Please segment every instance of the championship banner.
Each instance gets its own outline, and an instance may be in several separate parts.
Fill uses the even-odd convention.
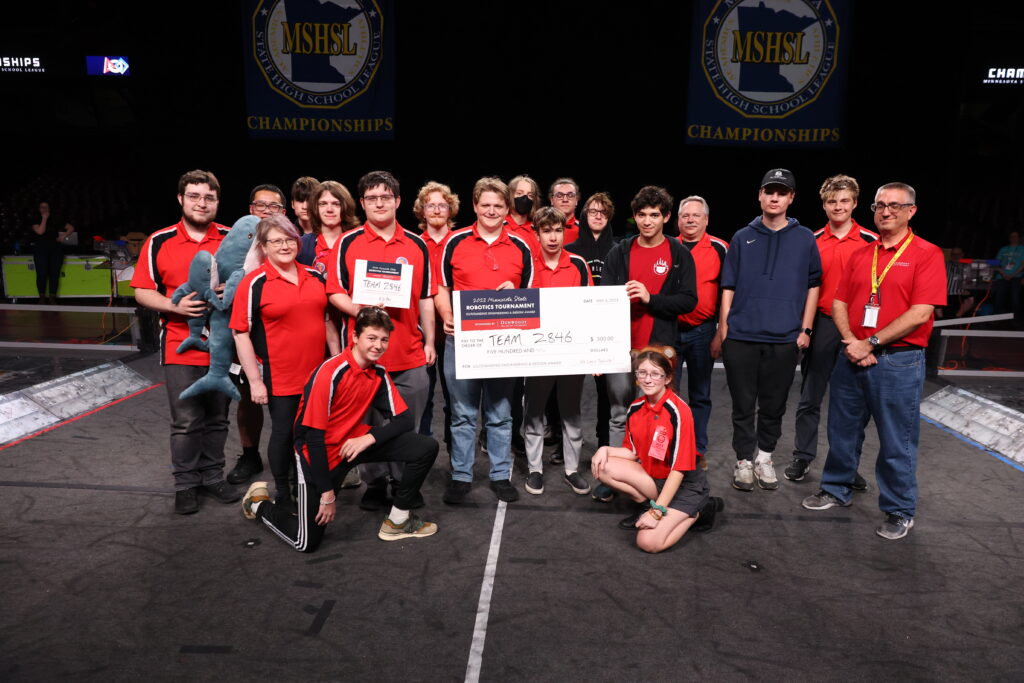
[[[540,289],[474,290],[452,292],[455,320],[455,370],[457,379],[468,379],[629,372],[631,368],[630,345],[629,301],[624,287],[558,287]]]
[[[686,135],[687,143],[757,147],[791,147],[816,148],[837,147],[845,142],[843,115],[845,109],[847,64],[850,28],[850,0],[695,0]]]
[[[394,136],[395,81],[394,0],[243,0],[246,125],[251,139],[325,140],[390,139]]]

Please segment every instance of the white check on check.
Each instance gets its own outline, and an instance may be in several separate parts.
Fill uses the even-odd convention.
[[[399,263],[372,261],[357,259],[355,263],[352,285],[352,303],[372,306],[379,305],[395,308],[410,308],[410,303],[412,287],[413,265]]]
[[[455,370],[457,379],[630,372],[630,349],[629,299],[623,286],[600,287],[561,287],[537,289],[469,290],[452,292],[455,318]]]

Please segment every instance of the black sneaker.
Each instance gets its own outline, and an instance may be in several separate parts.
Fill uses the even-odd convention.
[[[454,480],[450,480],[443,495],[443,502],[450,505],[458,505],[463,503],[470,490],[471,486],[470,482],[466,482]]]
[[[564,475],[564,481],[577,495],[584,495],[590,493],[591,488],[589,483],[585,479],[579,472],[572,472],[574,473]]]
[[[858,472],[850,486],[853,490],[862,492],[868,490],[868,485],[866,481]]]
[[[212,498],[221,503],[227,504],[239,501],[243,495],[241,491],[222,480],[216,484],[199,486],[199,493]]]
[[[506,502],[513,502],[519,499],[519,493],[512,485],[510,480],[491,480],[490,487],[496,494],[498,500]]]
[[[614,499],[616,492],[610,487],[602,482],[595,484],[592,490],[591,497],[596,501],[604,503],[609,503]]]
[[[368,484],[359,504],[360,509],[368,511],[377,512],[382,510],[388,506],[387,489],[387,480],[379,479]]]
[[[692,527],[693,532],[707,532],[712,530],[716,517],[716,513],[724,510],[724,500],[719,497],[709,497],[702,509],[697,520]]]
[[[230,471],[226,477],[228,483],[234,485],[238,485],[247,483],[257,474],[261,473],[264,469],[262,461],[259,455],[251,456],[243,454],[238,456],[235,467]]]
[[[635,525],[638,519],[648,511],[648,504],[644,503],[642,504],[637,504],[637,508],[636,512],[620,520],[618,523],[619,528],[628,531],[636,531],[637,529]]]
[[[802,481],[804,478],[809,468],[810,461],[798,458],[793,458],[792,462],[784,470],[784,474],[785,478],[791,481]]]
[[[531,494],[538,495],[542,494],[544,490],[544,480],[542,472],[530,472],[528,475],[524,486],[526,491]]]
[[[550,463],[554,465],[559,465],[564,464],[564,455],[560,445],[553,453],[550,459]]]
[[[174,510],[176,514],[183,515],[192,514],[198,512],[199,506],[197,496],[197,489],[195,487],[175,492],[175,503]]]
[[[888,513],[884,521],[876,530],[877,535],[889,540],[897,540],[905,537],[914,524],[913,518],[905,517],[901,515],[893,513]]]
[[[825,510],[836,506],[849,507],[852,502],[843,502],[831,494],[820,489],[818,493],[807,497],[802,501],[802,505],[805,509],[812,510]]]

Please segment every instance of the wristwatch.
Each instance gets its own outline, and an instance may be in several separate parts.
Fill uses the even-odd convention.
[[[811,328],[803,328],[803,333],[809,336],[813,335],[813,329]]]
[[[869,337],[868,336],[867,340],[872,346],[873,348],[877,349],[881,344],[877,336],[873,335]]]

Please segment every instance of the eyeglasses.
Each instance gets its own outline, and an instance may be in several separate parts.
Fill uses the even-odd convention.
[[[424,205],[424,210],[432,212],[442,212],[449,211],[450,207],[448,203],[432,203]]]
[[[274,202],[268,202],[260,200],[252,202],[250,206],[260,211],[268,211],[274,214],[282,212],[286,208],[282,204]]]
[[[599,209],[588,209],[586,213],[590,217],[596,218],[597,217],[607,217],[608,213],[607,211]]]
[[[706,215],[703,213],[692,213],[694,214],[687,213],[679,214],[679,218],[685,221],[692,219],[698,219],[703,217]]]
[[[204,201],[209,204],[215,204],[219,201],[217,196],[212,194],[203,195],[195,192],[190,192],[182,195],[191,202],[195,203],[199,203]]]
[[[376,204],[380,203],[387,204],[394,200],[395,196],[391,194],[383,194],[381,195],[368,195],[362,197],[363,201],[369,204]]]
[[[556,192],[552,194],[552,198],[561,200],[564,199],[573,199],[577,197],[577,192]]]
[[[901,209],[915,205],[912,203],[903,203],[891,202],[889,203],[874,203],[870,205],[871,210],[876,213],[882,212],[883,210],[888,209],[894,213],[898,213]]]
[[[280,248],[286,244],[292,246],[296,245],[298,242],[298,240],[292,237],[287,237],[285,238],[278,238],[266,240],[263,244],[269,245],[275,248]]]
[[[640,370],[636,370],[634,374],[639,379],[651,379],[657,381],[665,378],[666,377],[665,373]]]

